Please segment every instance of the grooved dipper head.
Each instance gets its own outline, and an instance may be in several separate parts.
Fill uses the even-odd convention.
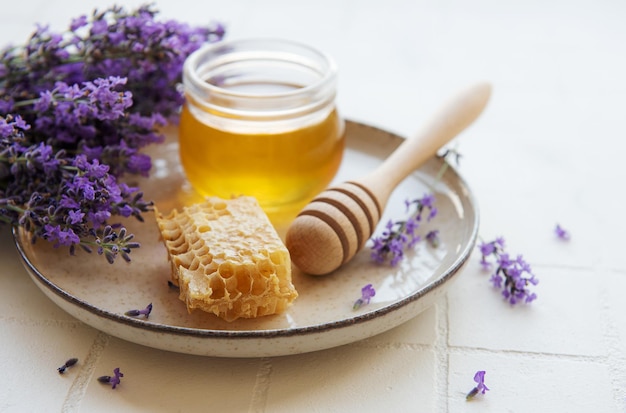
[[[292,260],[298,268],[306,273],[314,275],[322,275],[330,273],[353,258],[356,253],[362,248],[371,235],[380,217],[380,208],[376,199],[367,189],[356,183],[348,182],[324,191],[301,211],[288,230],[286,238],[286,244]]]

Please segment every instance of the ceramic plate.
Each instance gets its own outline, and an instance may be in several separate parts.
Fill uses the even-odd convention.
[[[111,266],[103,257],[78,251],[76,257],[69,256],[66,249],[55,249],[45,242],[30,243],[28,235],[15,229],[14,237],[25,266],[37,286],[54,302],[76,318],[95,328],[128,341],[155,348],[189,354],[225,357],[262,357],[295,354],[325,349],[357,341],[381,333],[409,320],[433,304],[448,288],[466,262],[474,246],[478,230],[478,214],[470,189],[454,169],[448,169],[439,181],[436,176],[442,165],[441,159],[433,158],[398,186],[391,197],[376,234],[390,218],[405,218],[404,199],[419,197],[429,191],[435,193],[438,216],[420,230],[439,229],[441,245],[435,249],[422,242],[397,266],[377,265],[371,261],[368,247],[335,273],[322,277],[307,276],[294,268],[293,282],[300,295],[286,313],[262,318],[237,320],[229,323],[200,311],[189,314],[177,291],[168,286],[170,266],[152,213],[146,214],[144,224],[134,220],[124,223],[142,245],[132,252],[129,265],[120,259]],[[347,146],[343,162],[335,181],[340,182],[358,177],[375,168],[402,142],[402,138],[379,129],[354,122],[346,122]],[[163,211],[189,201],[191,196],[179,165],[175,135],[164,144],[155,146],[150,153],[154,163],[154,171],[150,178],[138,183],[149,198]],[[377,293],[369,305],[353,310],[353,302],[360,297],[362,286],[372,283]],[[143,308],[150,302],[154,305],[149,319],[124,316],[126,310]]]

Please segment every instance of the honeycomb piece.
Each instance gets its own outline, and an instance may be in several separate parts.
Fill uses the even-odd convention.
[[[232,321],[238,318],[251,318],[283,312],[298,295],[291,281],[291,262],[289,252],[255,199],[250,197],[240,197],[228,200],[211,196],[203,203],[185,207],[180,211],[175,210],[165,217],[157,212],[157,220],[162,238],[167,248],[172,269],[172,281],[181,288],[179,298],[186,303],[188,311],[199,309],[216,315],[228,321]]]

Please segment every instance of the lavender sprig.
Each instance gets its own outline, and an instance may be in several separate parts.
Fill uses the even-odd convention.
[[[120,224],[109,223],[114,216],[142,218],[142,214],[152,209],[152,203],[144,200],[140,189],[120,182],[119,178],[127,174],[147,176],[151,168],[151,159],[140,151],[146,146],[164,141],[159,129],[168,121],[176,121],[183,98],[180,85],[183,62],[189,54],[205,43],[220,40],[225,33],[222,25],[197,29],[175,21],[159,21],[154,6],[144,6],[132,11],[113,7],[74,19],[65,31],[58,33],[40,25],[24,45],[6,47],[0,51],[0,222],[23,227],[31,233],[33,241],[40,238],[48,240],[56,246],[67,246],[73,255],[76,245],[87,251],[95,250],[112,263],[118,255],[128,262],[130,250],[139,246]]]
[[[373,260],[379,263],[384,263],[390,255],[390,265],[395,266],[404,256],[404,251],[413,247],[421,240],[421,236],[417,232],[424,218],[423,215],[427,213],[426,220],[429,221],[437,215],[437,208],[434,206],[435,198],[433,194],[426,194],[421,198],[405,201],[407,212],[408,214],[412,206],[414,209],[406,220],[388,221],[385,231],[379,236],[372,239],[373,243],[371,256]],[[429,242],[434,242],[438,234],[433,234],[427,235]]]
[[[537,295],[529,290],[530,285],[537,285],[539,281],[534,275],[530,266],[524,259],[522,255],[518,255],[514,260],[505,250],[505,239],[501,237],[489,242],[482,242],[478,247],[482,253],[481,264],[485,270],[489,270],[493,264],[488,260],[492,256],[497,264],[497,268],[491,276],[490,280],[494,287],[502,290],[502,295],[510,304],[514,305],[520,302],[530,303],[536,299]]]

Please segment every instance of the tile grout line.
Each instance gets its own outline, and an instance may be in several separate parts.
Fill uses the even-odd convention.
[[[576,265],[569,265],[557,263],[544,263],[544,264],[536,262],[532,264],[533,269],[540,269],[557,270],[559,269],[566,270],[583,272],[606,271],[614,273],[622,274],[626,274],[626,269],[618,267],[603,266],[601,263],[595,263],[587,266],[587,265],[582,266]]]
[[[567,354],[569,353],[556,353],[540,352],[529,350],[494,349],[480,347],[457,346],[449,346],[448,351],[455,354],[492,355],[506,355],[533,358],[534,359],[552,359],[557,358],[570,361],[579,362],[608,363],[609,359],[607,356],[601,355]]]
[[[93,342],[78,375],[72,384],[69,389],[61,410],[63,412],[78,412],[80,404],[86,392],[94,372],[96,364],[109,342],[110,336],[99,331]]]
[[[11,316],[7,317],[0,316],[0,321],[8,323],[13,323],[21,325],[38,327],[41,326],[64,327],[76,327],[85,326],[85,324],[78,320],[66,320],[44,319],[40,320],[28,318],[20,318]]]
[[[375,343],[370,343],[366,339],[350,344],[356,348],[371,349],[390,350],[405,349],[417,351],[425,351],[433,349],[433,345],[428,344],[401,342]]]
[[[604,303],[602,307],[604,335],[607,352],[606,357],[611,381],[613,397],[617,408],[621,411],[626,410],[626,391],[623,389],[626,381],[626,362],[624,354],[621,351],[619,333],[610,309],[608,293],[605,285],[601,290],[601,302]]]
[[[255,383],[252,392],[252,396],[250,402],[249,412],[262,413],[265,411],[270,384],[272,371],[272,364],[270,358],[262,358],[260,361],[260,365],[257,371]]]

